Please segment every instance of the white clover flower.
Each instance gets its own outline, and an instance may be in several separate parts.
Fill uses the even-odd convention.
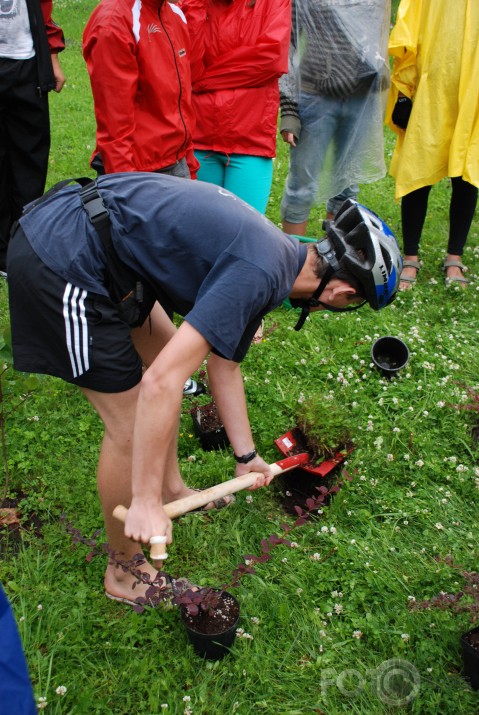
[[[384,440],[382,436],[378,436],[374,441],[374,444],[377,449],[379,449],[382,447]]]
[[[260,623],[260,619],[257,617],[252,616],[250,620],[252,620],[250,621],[256,625],[258,625]]]
[[[43,605],[42,604],[38,604],[37,606],[37,610],[40,611],[43,609]]]
[[[311,557],[311,559],[315,561],[319,561],[321,558],[321,557],[320,553],[315,552]]]
[[[410,456],[409,454],[405,454],[404,453],[403,458],[405,461],[409,461],[410,460]]]
[[[435,525],[435,527],[439,530],[444,530],[444,526],[439,522],[438,521]]]
[[[417,601],[416,600],[416,598],[414,596],[410,595],[408,597],[408,601],[413,602]]]
[[[352,545],[356,544],[356,540],[355,539],[351,539],[350,542]]]
[[[321,532],[324,533],[328,533],[329,531],[328,527],[326,526],[322,526],[321,528]]]
[[[283,563],[287,563],[288,560],[287,557],[285,557],[281,559],[282,564]]]
[[[400,433],[401,431],[402,430],[398,427],[394,427],[392,431],[394,432],[392,433]]]
[[[339,615],[340,614],[344,611],[344,607],[343,604],[339,603],[335,603],[337,604],[334,604],[334,609],[335,613]]]
[[[57,695],[62,696],[63,696],[66,694],[67,690],[68,689],[64,686],[58,686],[55,691]]]
[[[183,698],[183,702],[189,702],[191,701],[191,697],[189,695],[185,695]]]
[[[410,639],[410,635],[406,633],[402,633],[404,634],[401,634],[401,638],[404,642],[408,642]]]
[[[44,709],[47,707],[48,703],[46,697],[41,696],[38,699],[37,705],[38,709]]]
[[[337,531],[336,527],[332,526],[330,528],[330,533],[332,534],[336,534],[337,532]]]
[[[197,458],[195,455],[190,455],[189,457],[188,455],[187,461],[190,462],[195,462]]]
[[[415,462],[415,465],[420,468],[424,466],[424,461],[421,459],[420,459]]]
[[[19,619],[19,622],[24,622],[25,620],[25,616],[21,616]]]
[[[302,595],[300,594],[304,591],[303,590],[302,588],[298,588],[297,590],[296,588],[296,594],[298,595]]]
[[[354,630],[352,636],[353,634],[353,637],[359,640],[360,639],[363,637],[363,632],[360,630]]]
[[[245,499],[246,502],[248,503],[252,503],[253,501],[253,496],[251,495],[247,495]]]
[[[386,456],[387,461],[391,461],[390,462],[394,461],[394,455],[390,453],[389,452]]]

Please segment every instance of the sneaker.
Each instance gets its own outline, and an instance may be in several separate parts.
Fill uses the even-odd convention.
[[[200,382],[198,382],[191,378],[189,378],[186,382],[183,389],[183,396],[198,396],[206,393],[206,389],[204,385]]]
[[[7,279],[7,273],[5,271],[1,270],[0,271],[0,277],[6,279]]]

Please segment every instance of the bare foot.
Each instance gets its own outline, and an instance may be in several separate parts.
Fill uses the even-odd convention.
[[[129,572],[125,573],[121,567],[110,562],[105,573],[104,582],[105,592],[116,600],[124,600],[134,602],[136,598],[145,596],[147,590],[150,585],[143,583],[136,584],[137,580],[133,574]],[[137,566],[138,571],[147,574],[152,582],[155,578],[158,570],[145,560],[145,562]],[[127,556],[117,555],[120,560],[128,560]]]

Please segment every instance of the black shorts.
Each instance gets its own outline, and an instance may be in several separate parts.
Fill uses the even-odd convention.
[[[117,309],[108,297],[92,293],[73,285],[57,275],[44,265],[31,247],[20,226],[10,241],[8,257],[8,282],[14,368],[24,372],[49,374],[81,387],[104,393],[115,393],[129,390],[140,382],[142,373],[142,362],[132,342],[130,328],[119,316]]]

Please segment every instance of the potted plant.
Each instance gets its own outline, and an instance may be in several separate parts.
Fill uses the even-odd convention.
[[[464,582],[464,586],[462,590],[456,593],[448,593],[442,592],[430,599],[418,602],[412,601],[409,606],[413,610],[420,610],[432,608],[437,608],[441,610],[449,610],[455,613],[469,613],[472,624],[477,622],[479,617],[479,572],[467,571],[461,567],[454,564],[451,556],[442,559],[438,556],[437,561],[442,561],[452,568],[457,569]],[[460,639],[463,662],[463,674],[474,690],[479,690],[479,626],[475,626],[461,635]]]
[[[209,403],[195,406],[190,409],[194,433],[199,439],[203,450],[210,451],[228,446],[229,442],[226,432],[218,413],[217,407],[212,399]]]
[[[230,593],[224,589],[202,588],[197,590],[189,589],[184,593],[173,598],[173,604],[180,606],[180,615],[189,641],[198,655],[209,660],[218,660],[224,657],[229,651],[235,640],[240,613],[240,605],[236,598]]]

